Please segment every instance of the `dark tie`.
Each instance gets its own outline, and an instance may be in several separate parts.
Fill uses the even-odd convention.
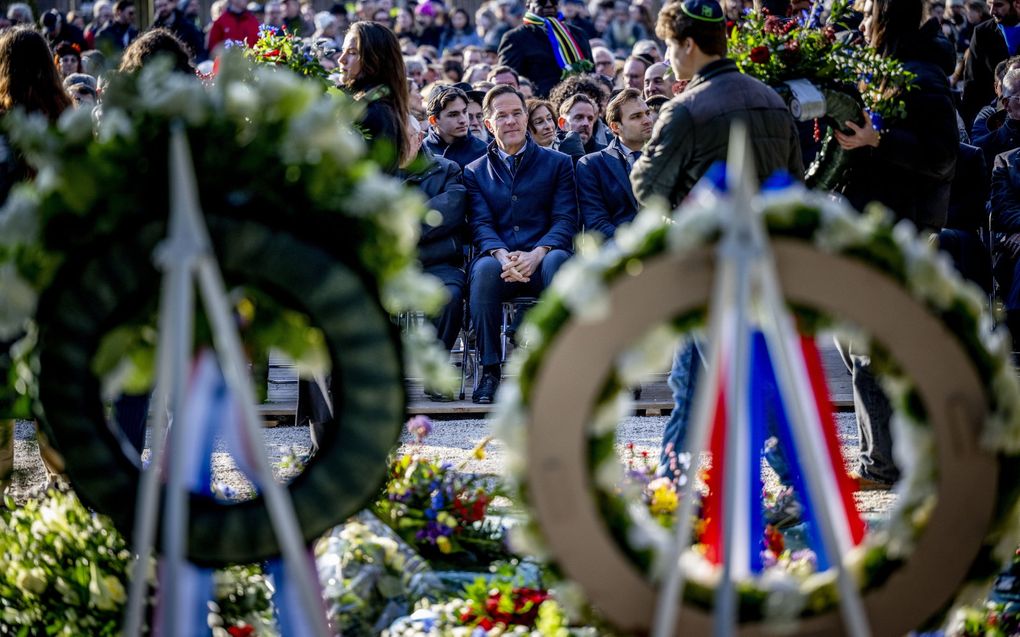
[[[511,177],[515,177],[516,173],[519,168],[523,155],[521,154],[510,156],[509,160],[508,165]]]

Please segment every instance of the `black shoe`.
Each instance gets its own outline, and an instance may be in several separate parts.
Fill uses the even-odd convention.
[[[500,382],[499,376],[491,373],[484,373],[477,389],[473,392],[472,401],[478,404],[492,404]]]

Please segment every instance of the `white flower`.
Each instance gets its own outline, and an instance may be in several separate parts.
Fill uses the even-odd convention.
[[[248,84],[243,82],[229,82],[225,89],[225,94],[224,107],[227,113],[235,117],[244,118],[250,118],[255,116],[258,112],[260,107],[258,91]]]
[[[577,254],[573,259],[566,262],[557,273],[551,287],[563,297],[565,304],[580,322],[591,322],[603,320],[609,315],[610,308],[608,290],[602,279],[602,273],[596,265]]]
[[[191,75],[171,71],[158,63],[143,69],[138,81],[139,101],[142,108],[156,114],[171,118],[179,118],[191,125],[200,125],[206,121],[210,108],[210,99],[200,80]]]
[[[590,435],[601,436],[616,430],[620,422],[632,412],[633,404],[630,391],[620,390],[615,395],[613,399],[602,404],[594,416],[589,426]]]
[[[631,386],[636,384],[648,374],[668,370],[677,344],[677,335],[674,329],[668,325],[659,325],[653,329],[636,344],[621,354],[618,359],[616,369],[622,383],[626,386]]]
[[[399,313],[407,311],[420,311],[430,315],[435,315],[445,304],[448,300],[448,294],[441,280],[434,276],[422,272],[416,264],[410,264],[383,283],[381,293],[383,308],[392,313]]]
[[[38,200],[31,188],[18,187],[13,190],[5,203],[0,209],[0,245],[12,246],[17,245],[25,245],[37,243],[39,234],[39,221]]]
[[[74,108],[65,110],[58,120],[58,129],[67,137],[67,141],[72,144],[82,144],[91,138],[93,134],[93,121],[91,109],[86,108]]]
[[[38,295],[29,283],[23,279],[13,263],[7,263],[0,266],[0,339],[9,339],[21,333],[24,329],[25,322],[34,315],[38,299]]]
[[[258,91],[263,101],[262,114],[267,121],[274,121],[286,119],[302,112],[321,96],[321,90],[316,84],[302,79],[288,70],[271,68],[266,66],[259,66],[255,72],[255,79]]]
[[[122,108],[104,108],[103,116],[100,121],[98,128],[99,132],[98,138],[101,143],[107,143],[112,140],[119,137],[127,141],[132,141],[135,137],[134,125],[131,119]]]

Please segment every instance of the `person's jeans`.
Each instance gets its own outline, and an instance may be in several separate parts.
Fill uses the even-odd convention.
[[[471,319],[476,333],[481,366],[499,365],[501,361],[500,330],[502,319],[502,310],[501,305],[503,301],[523,296],[539,296],[550,284],[557,270],[571,256],[567,251],[555,249],[549,252],[540,263],[538,268],[527,283],[507,283],[500,278],[502,267],[494,257],[488,255],[480,257],[472,264],[470,278],[469,307]]]
[[[667,383],[673,392],[674,408],[664,428],[659,473],[665,475],[667,468],[670,474],[676,473],[677,467],[673,465],[675,455],[687,450],[684,445],[688,428],[693,412],[697,385],[706,364],[702,354],[703,343],[691,337],[681,342],[677,349]],[[790,484],[790,469],[783,450],[776,444],[767,443],[763,453],[766,460],[778,476],[782,484]],[[768,419],[769,435],[775,437],[776,418],[773,414]],[[778,406],[778,389],[773,387],[772,390],[774,398],[765,402],[768,404]],[[691,464],[695,463],[697,459],[691,458]]]

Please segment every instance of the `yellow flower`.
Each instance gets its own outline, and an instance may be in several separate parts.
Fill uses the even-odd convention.
[[[473,455],[475,459],[479,460],[483,460],[486,456],[485,452],[485,448],[482,446],[480,446],[475,448]]]
[[[675,490],[671,486],[660,486],[652,491],[651,500],[649,507],[652,515],[665,515],[674,513],[678,505],[678,496]]]
[[[437,522],[446,526],[452,529],[457,527],[458,523],[456,519],[446,511],[441,511],[437,516]]]
[[[448,554],[452,551],[452,546],[450,540],[445,536],[441,536],[436,539],[436,544],[442,554]]]

